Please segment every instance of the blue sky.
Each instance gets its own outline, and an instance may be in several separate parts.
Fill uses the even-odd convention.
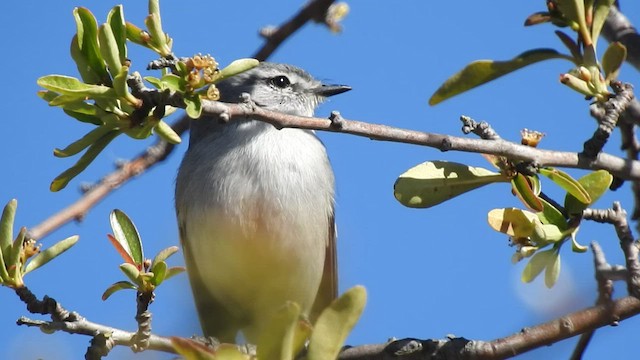
[[[370,298],[361,320],[348,340],[349,344],[382,343],[390,337],[442,338],[451,333],[471,339],[491,340],[593,304],[596,294],[591,254],[573,254],[565,246],[560,281],[551,291],[538,281],[524,285],[518,280],[524,264],[511,265],[507,237],[488,228],[485,213],[494,208],[519,206],[506,184],[492,185],[428,210],[404,209],[393,197],[393,183],[399,174],[425,160],[447,160],[487,167],[485,160],[477,154],[443,153],[430,148],[382,142],[340,134],[318,133],[326,145],[336,173],[339,268],[340,291],[360,283],[366,287]],[[316,112],[323,117],[336,109],[348,118],[432,132],[461,135],[458,117],[462,114],[490,122],[502,137],[519,142],[519,131],[524,127],[547,133],[540,147],[577,152],[596,127],[582,97],[559,84],[558,75],[569,69],[570,63],[558,60],[541,63],[431,108],[426,104],[429,97],[447,77],[475,59],[508,59],[532,47],[562,47],[549,24],[526,29],[521,25],[528,14],[544,9],[544,1],[453,2],[406,1],[377,3],[353,0],[342,34],[334,35],[321,25],[309,24],[287,41],[270,60],[300,65],[321,80],[352,85],[354,90],[331,99]],[[60,193],[49,193],[49,182],[76,159],[54,159],[52,149],[70,144],[90,129],[36,98],[36,78],[50,73],[77,75],[67,50],[75,28],[71,12],[75,5],[89,7],[101,22],[114,3],[106,1],[60,1],[52,2],[7,2],[0,13],[5,55],[0,60],[4,73],[0,94],[5,104],[3,140],[0,145],[4,170],[0,190],[0,203],[16,197],[19,201],[17,225],[34,226],[79,197],[78,184],[97,180],[113,169],[115,160],[132,158],[153,141],[117,140],[81,175]],[[99,298],[107,286],[123,277],[117,266],[122,262],[105,237],[109,229],[108,213],[116,207],[130,214],[144,239],[148,256],[179,242],[173,207],[173,189],[176,171],[186,146],[181,146],[165,163],[119,189],[87,214],[81,223],[68,224],[42,241],[45,247],[76,233],[81,241],[67,254],[25,278],[29,287],[40,297],[47,294],[93,321],[131,330],[135,328],[134,292],[120,292],[104,303]],[[210,53],[222,64],[250,55],[263,43],[256,33],[261,26],[279,24],[297,11],[303,1],[186,1],[161,3],[164,29],[174,38],[174,52],[179,55]],[[10,289],[0,289],[0,359],[60,359],[81,358],[90,339],[64,334],[45,335],[37,330],[14,326],[17,318],[28,313]],[[186,275],[162,285],[151,308],[154,313],[153,330],[156,334],[189,336],[199,331]],[[597,332],[584,359],[619,358],[636,351],[640,319],[634,318]],[[624,263],[613,227],[584,223],[578,238],[582,243],[598,240],[612,263]],[[577,339],[572,339],[522,355],[520,359],[567,359]],[[627,183],[622,189],[604,196],[596,205],[607,208],[616,199],[631,212],[633,204]],[[146,13],[146,1],[125,1],[125,18],[140,25]],[[170,359],[170,355],[154,353],[134,355],[127,349],[117,349],[111,359]],[[142,70],[155,54],[141,49],[130,54],[135,67]],[[623,9],[636,25],[640,24],[640,4],[623,1]],[[626,66],[620,77],[627,82],[640,83],[638,72]],[[617,133],[605,151],[621,156]],[[562,194],[553,184],[543,183],[544,190],[553,195]],[[618,284],[616,295],[624,295],[624,285]],[[172,264],[183,264],[180,256],[173,257]],[[585,171],[569,171],[577,177]]]

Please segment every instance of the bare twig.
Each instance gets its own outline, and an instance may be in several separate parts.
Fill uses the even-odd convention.
[[[55,299],[45,296],[42,300],[38,300],[34,294],[26,287],[15,290],[17,294],[25,303],[29,312],[37,314],[50,315],[52,321],[33,320],[22,316],[17,322],[18,325],[35,326],[46,332],[63,331],[72,334],[80,334],[94,337],[98,334],[110,334],[109,336],[113,344],[133,347],[135,343],[135,333],[129,332],[103,325],[91,322],[87,320],[75,312],[70,312],[60,305]],[[148,341],[150,349],[175,353],[169,339],[154,335],[150,335]],[[101,352],[90,348],[87,352]]]
[[[462,121],[463,125],[462,129],[463,133],[468,134],[472,132],[478,136],[482,139],[489,140],[497,140],[501,138],[494,129],[486,121],[478,122],[471,118],[467,116],[461,116],[460,119]]]
[[[108,175],[101,180],[74,203],[50,217],[38,225],[31,228],[29,234],[34,239],[40,239],[61,226],[73,220],[79,220],[83,218],[88,211],[111,192],[136,176],[142,174],[149,168],[165,159],[172,151],[175,146],[163,141],[159,141],[152,146],[148,148],[141,154],[129,162],[125,163],[117,170]],[[188,128],[188,121],[180,120],[171,125],[176,133],[181,134],[185,132]]]
[[[598,297],[596,301],[596,305],[601,305],[610,303],[612,299],[612,295],[614,290],[613,285],[613,281],[610,276],[613,268],[606,260],[604,253],[598,243],[594,241],[591,244],[594,260],[595,275],[598,287]],[[593,330],[582,334],[570,359],[573,360],[581,360],[587,347],[595,332],[595,330]],[[626,278],[626,270],[622,269]]]
[[[324,19],[326,13],[329,7],[335,0],[316,0],[314,1],[309,1],[296,15],[286,22],[276,28],[270,27],[268,31],[262,31],[261,33],[266,40],[265,44],[252,56],[257,60],[262,61],[266,60],[285,40],[304,25],[311,19]]]
[[[598,127],[591,138],[584,143],[583,155],[589,158],[595,157],[603,148],[616,126],[621,115],[626,109],[631,101],[634,97],[632,85],[628,84],[617,83],[611,84],[616,96],[611,97],[608,101],[600,105],[605,111],[593,111],[592,114],[597,115]]]
[[[138,329],[132,340],[133,344],[131,349],[135,352],[145,351],[148,348],[151,335],[151,321],[152,315],[148,308],[153,301],[155,296],[152,291],[142,292],[138,291],[136,295],[137,310],[136,313],[136,321],[138,324]]]
[[[628,276],[627,281],[628,293],[633,296],[640,298],[640,262],[638,258],[639,251],[637,245],[634,240],[633,235],[627,221],[627,216],[626,212],[621,206],[619,202],[614,202],[612,208],[603,210],[593,209],[584,209],[582,218],[599,222],[612,224],[615,228],[622,249],[625,256],[625,263]]]
[[[444,151],[452,150],[477,153],[483,153],[504,156],[512,159],[533,162],[541,166],[555,166],[586,169],[604,169],[623,179],[640,179],[640,161],[630,161],[601,152],[595,159],[587,159],[578,153],[544,150],[503,140],[493,140],[471,139],[440,134],[423,132],[340,118],[340,126],[335,126],[332,120],[324,118],[310,118],[274,112],[247,103],[239,104],[230,104],[212,101],[203,101],[203,114],[210,116],[222,116],[226,118],[247,117],[270,123],[278,128],[287,127],[320,130],[343,133],[366,137],[376,140],[413,144],[431,147]]]

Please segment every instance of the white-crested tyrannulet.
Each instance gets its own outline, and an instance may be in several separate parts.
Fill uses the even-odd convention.
[[[176,183],[176,207],[181,239],[192,288],[204,334],[232,343],[240,330],[248,341],[255,343],[259,333],[274,313],[288,301],[298,302],[303,312],[313,318],[314,312],[323,308],[337,295],[337,279],[334,210],[334,176],[324,147],[313,131],[288,128],[279,130],[269,124],[251,119],[234,119],[227,124],[215,118],[202,118],[192,122],[190,144],[180,167]],[[238,102],[242,93],[248,93],[258,107],[301,116],[312,116],[317,105],[326,97],[349,90],[348,86],[324,85],[299,68],[284,64],[262,63],[257,67],[217,84],[224,102]]]

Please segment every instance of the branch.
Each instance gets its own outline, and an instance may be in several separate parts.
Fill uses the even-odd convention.
[[[317,0],[310,1],[293,17],[288,21],[275,28],[271,28],[267,31],[260,32],[266,40],[264,45],[252,56],[259,61],[264,61],[290,36],[310,20],[322,21],[324,19],[328,9],[335,0]]]
[[[74,203],[50,217],[41,223],[29,230],[29,235],[34,239],[40,239],[61,226],[73,220],[81,220],[89,210],[105,197],[113,191],[136,176],[144,173],[147,169],[164,160],[174,150],[174,145],[168,143],[159,139],[156,143],[148,148],[142,153],[132,160],[123,164],[119,169],[106,176],[86,192]],[[180,135],[188,129],[188,121],[181,119],[172,125],[173,130]]]
[[[598,222],[612,224],[615,228],[622,249],[625,256],[625,260],[627,272],[627,280],[628,294],[640,298],[640,262],[638,258],[639,250],[627,221],[627,215],[625,210],[621,207],[619,202],[614,202],[612,208],[604,210],[586,209],[583,212],[583,219],[592,220]]]
[[[634,98],[633,87],[629,84],[623,84],[619,82],[612,82],[611,86],[616,94],[604,103],[591,108],[591,112],[598,122],[598,127],[591,138],[584,143],[584,148],[583,152],[584,156],[591,158],[595,157],[601,151],[608,140],[611,134],[617,125],[622,113],[626,110],[630,103]]]
[[[406,143],[431,147],[444,151],[456,150],[466,152],[491,154],[507,157],[511,159],[534,162],[540,166],[557,166],[570,168],[591,169],[604,169],[623,179],[640,179],[640,162],[627,160],[601,152],[595,159],[589,159],[578,153],[546,150],[531,147],[499,139],[495,140],[471,139],[434,133],[423,132],[345,119],[340,116],[333,115],[334,120],[322,118],[304,117],[274,112],[258,107],[251,103],[230,104],[213,101],[203,101],[203,114],[207,116],[219,116],[230,119],[238,117],[246,117],[266,122],[271,124],[278,128],[286,127],[319,130],[356,135],[376,140]]]
[[[80,334],[94,337],[99,334],[107,335],[109,341],[116,345],[123,345],[129,347],[136,345],[135,337],[136,333],[122,330],[92,322],[87,320],[75,312],[70,312],[63,308],[57,301],[52,298],[45,296],[42,301],[38,300],[28,288],[24,287],[16,290],[16,292],[23,302],[27,303],[27,308],[30,312],[40,314],[51,315],[52,321],[33,320],[25,317],[18,318],[17,324],[37,327],[47,333],[58,331],[63,331],[70,334]],[[161,351],[175,353],[169,338],[162,337],[154,335],[150,335],[148,341],[148,349]]]
[[[588,308],[530,328],[525,328],[513,335],[488,342],[467,340],[462,338],[443,340],[424,340],[410,339],[400,340],[387,344],[364,345],[348,348],[340,354],[339,359],[346,360],[374,359],[379,360],[391,360],[464,359],[502,359],[514,356],[539,347],[544,346],[608,325],[615,325],[619,321],[640,314],[640,300],[634,297],[625,297],[609,303]]]

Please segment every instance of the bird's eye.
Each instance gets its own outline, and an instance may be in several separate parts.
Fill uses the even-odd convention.
[[[282,76],[276,76],[270,79],[271,84],[279,88],[283,89],[287,87],[291,84],[289,79],[285,76],[280,75]]]

